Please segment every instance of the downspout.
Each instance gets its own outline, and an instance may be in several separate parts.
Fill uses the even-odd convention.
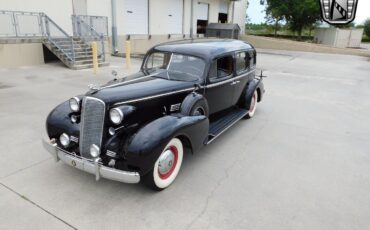
[[[235,1],[233,1],[232,8],[232,23],[234,23],[234,19],[235,7]]]
[[[151,17],[150,8],[150,0],[148,0],[148,10],[147,8],[148,12],[147,18],[148,16],[147,22],[148,28],[147,29],[148,37],[149,37],[151,33],[150,28],[150,15]]]
[[[185,0],[183,0],[182,3],[182,33],[184,37],[185,33],[185,24],[184,26],[185,20],[184,20],[185,18],[185,12],[184,14],[185,10]]]
[[[116,0],[111,0],[111,4],[112,24],[112,50],[113,54],[114,54],[118,53],[117,44],[117,30],[116,13]]]
[[[193,13],[194,9],[194,3],[193,5],[194,0],[191,0],[191,7],[190,22],[190,38],[193,38],[193,17],[194,11]]]

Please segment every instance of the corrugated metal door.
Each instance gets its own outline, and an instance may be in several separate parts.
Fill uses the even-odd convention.
[[[223,0],[221,0],[219,3],[219,13],[229,14],[228,13],[228,2]]]
[[[183,0],[170,0],[168,4],[168,16],[167,14],[168,20],[167,19],[168,24],[168,34],[182,34],[182,30],[183,6]]]
[[[196,28],[197,34],[204,34],[205,32],[206,26],[208,25],[209,15],[209,4],[207,3],[198,2],[195,6],[194,14],[195,16],[194,28]]]
[[[148,34],[148,0],[123,0],[123,16],[124,14],[123,30],[125,34]]]
[[[199,3],[195,4],[195,20],[208,20],[208,13],[209,7],[208,3],[197,2]]]

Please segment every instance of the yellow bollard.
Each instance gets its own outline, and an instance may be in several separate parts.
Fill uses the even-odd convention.
[[[98,64],[97,49],[97,44],[96,42],[92,42],[91,44],[92,48],[93,60],[93,71],[95,75],[97,74]]]
[[[127,69],[131,69],[131,45],[130,41],[126,41],[125,44],[126,61],[126,65]]]

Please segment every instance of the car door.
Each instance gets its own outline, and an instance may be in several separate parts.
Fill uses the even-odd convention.
[[[234,91],[233,99],[232,104],[234,105],[238,103],[241,95],[242,95],[243,91],[251,76],[250,75],[255,73],[251,73],[250,74],[251,69],[250,66],[251,56],[249,52],[247,51],[239,51],[241,52],[236,52],[234,56],[235,64]]]
[[[234,67],[233,58],[232,54],[216,58],[211,65],[209,73],[207,79],[207,83],[206,87],[205,96],[208,102],[210,114],[216,113],[231,107],[234,95],[234,86],[233,79]]]

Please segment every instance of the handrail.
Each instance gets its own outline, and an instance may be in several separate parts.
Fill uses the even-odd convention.
[[[91,31],[94,33],[95,37],[100,38],[98,39],[103,39],[104,37],[104,35],[103,34],[99,34],[96,30],[87,23],[85,22],[86,21],[80,18],[77,18],[78,21],[83,22],[81,23]]]
[[[31,37],[36,37],[44,39],[51,45],[56,48],[66,57],[66,59],[74,64],[76,63],[76,52],[75,48],[79,47],[87,49],[86,46],[76,43],[73,36],[71,36],[64,30],[53,20],[49,16],[42,12],[32,12],[12,11],[0,10],[0,15],[4,15],[9,23],[8,27],[3,28],[0,32],[0,37],[4,37],[8,38],[11,37],[18,38]],[[77,35],[83,42],[88,44],[92,41],[98,41],[98,54],[105,62],[105,49],[104,42],[105,40],[104,33],[99,33],[93,26],[86,22],[83,18],[76,15],[76,20],[79,30]],[[27,15],[33,16],[35,32],[23,31],[22,25],[19,25],[20,19],[18,18]],[[66,44],[67,48],[63,47],[63,44]],[[83,31],[80,30],[82,26]],[[36,23],[38,23],[36,28]]]
[[[50,17],[43,13],[41,13],[41,16],[45,17],[50,23],[51,21],[53,25],[58,28],[59,31],[63,33],[66,37],[72,37],[58,25],[53,21]]]
[[[88,31],[89,31],[89,35],[83,34],[80,27],[78,27],[77,35],[83,40],[87,43],[89,43],[91,40],[87,40],[90,39],[91,37],[93,38],[92,40],[98,40],[101,46],[101,51],[99,51],[98,56],[99,54],[102,58],[104,62],[105,61],[105,57],[104,40],[104,36],[103,34],[99,34],[95,29],[81,18],[77,16],[76,19],[78,26],[82,26],[81,25]]]
[[[45,34],[43,35],[46,36],[49,42],[51,43],[61,51],[74,65],[75,61],[75,53],[74,46],[73,37],[68,35],[69,34],[65,31],[58,25],[49,17],[46,14],[42,13],[39,15],[45,20],[45,24],[41,23],[45,28],[43,30]],[[71,39],[70,40],[71,48],[71,52],[68,52],[58,45],[56,41],[50,33],[50,24],[55,27],[58,31],[58,32],[62,33],[67,40]]]

